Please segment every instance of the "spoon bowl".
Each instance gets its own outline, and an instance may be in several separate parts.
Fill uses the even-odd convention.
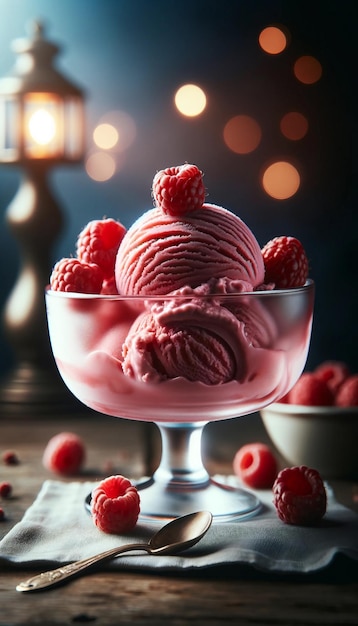
[[[109,560],[125,552],[137,550],[143,550],[153,555],[164,554],[176,554],[185,550],[198,543],[210,528],[213,516],[209,511],[199,511],[175,519],[164,526],[146,543],[136,543],[128,544],[114,548],[88,558],[34,576],[29,579],[18,584],[16,590],[22,592],[42,590],[59,584],[101,562]]]
[[[207,511],[200,511],[177,518],[173,520],[161,528],[150,540],[148,544],[151,554],[176,554],[185,550],[196,544],[205,534],[211,525],[212,521],[212,514]]]

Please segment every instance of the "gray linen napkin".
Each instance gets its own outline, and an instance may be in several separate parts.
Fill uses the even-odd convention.
[[[204,538],[194,547],[178,556],[154,556],[143,553],[125,554],[104,565],[107,569],[120,568],[132,568],[176,570],[185,570],[227,565],[251,565],[261,570],[278,573],[312,573],[330,565],[337,555],[343,555],[358,566],[358,515],[335,501],[331,491],[327,485],[328,499],[327,513],[318,527],[301,527],[286,525],[279,520],[273,507],[271,491],[255,491],[265,506],[261,513],[247,520],[213,524]],[[0,543],[0,564],[36,568],[58,565],[85,558],[116,546],[131,542],[146,541],[159,527],[158,523],[138,523],[130,534],[121,536],[105,534],[96,528],[84,505],[84,500],[95,484],[88,482],[66,482],[47,480],[43,485],[37,497],[20,522],[13,527]]]

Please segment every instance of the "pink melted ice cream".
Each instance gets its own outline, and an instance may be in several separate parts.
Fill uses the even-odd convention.
[[[163,296],[159,299],[113,296],[84,295],[47,291],[46,298],[51,344],[58,368],[67,386],[78,399],[93,409],[109,415],[152,421],[190,421],[203,421],[203,412],[206,420],[226,419],[254,411],[282,397],[298,378],[306,361],[312,318],[313,287],[283,293],[272,291],[215,296],[213,301],[205,296]]]

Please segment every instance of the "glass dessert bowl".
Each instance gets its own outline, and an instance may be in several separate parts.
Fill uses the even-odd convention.
[[[302,288],[227,294],[203,294],[190,289],[183,293],[153,297],[80,294],[46,290],[46,304],[50,339],[56,364],[67,387],[82,403],[103,414],[130,419],[152,421],[158,426],[162,439],[162,454],[160,464],[153,476],[137,483],[141,500],[141,518],[164,520],[201,509],[210,510],[216,522],[244,518],[258,513],[261,505],[257,497],[244,489],[221,484],[209,476],[203,464],[201,454],[201,435],[206,424],[211,421],[237,417],[255,412],[281,398],[294,384],[304,368],[310,340],[314,298],[314,283],[308,280]]]

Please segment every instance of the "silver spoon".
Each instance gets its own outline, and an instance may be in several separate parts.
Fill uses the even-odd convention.
[[[97,555],[34,576],[29,579],[18,584],[16,590],[21,592],[34,591],[47,588],[60,583],[100,562],[111,559],[125,552],[136,550],[143,550],[153,555],[160,554],[176,554],[193,546],[203,537],[210,527],[212,522],[212,514],[207,511],[201,511],[176,518],[163,527],[146,543],[133,543],[110,549]]]

